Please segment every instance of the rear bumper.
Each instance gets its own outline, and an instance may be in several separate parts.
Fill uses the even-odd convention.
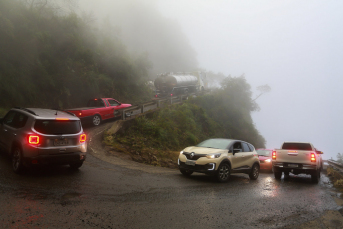
[[[28,166],[42,165],[46,165],[50,164],[59,165],[73,164],[74,163],[83,162],[86,158],[86,153],[80,152],[74,152],[72,153],[61,154],[45,155],[40,155],[36,157],[28,157],[24,158],[24,164]]]
[[[279,172],[291,172],[297,174],[303,173],[307,174],[311,174],[312,173],[318,169],[316,165],[310,164],[291,163],[285,162],[273,162],[273,165],[274,171]]]

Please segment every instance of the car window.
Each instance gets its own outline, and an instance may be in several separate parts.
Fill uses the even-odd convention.
[[[79,120],[36,120],[34,125],[34,129],[38,132],[44,134],[60,135],[63,134],[76,134],[80,132],[81,130],[81,124]]]
[[[9,111],[5,117],[4,118],[3,123],[10,126],[13,126],[13,123],[14,117],[16,113],[15,111]]]
[[[19,112],[14,111],[10,111],[6,116],[4,119],[4,124],[5,124],[14,128],[21,128],[25,126],[28,118],[28,116]]]
[[[241,153],[243,150],[241,143],[242,142],[235,142],[233,146],[233,149],[236,150],[240,150]]]
[[[91,101],[90,99],[87,105],[89,107],[105,107],[105,104],[102,99],[92,99]]]
[[[271,156],[272,151],[270,150],[258,149],[256,152],[259,154],[257,155],[264,156]]]
[[[253,145],[249,144],[248,145],[251,150],[252,153],[255,149]]]
[[[242,144],[243,148],[243,152],[251,152],[250,147],[249,149],[248,144],[243,142]]]
[[[117,101],[113,100],[108,100],[108,102],[109,102],[111,106],[116,106],[120,105]]]
[[[282,149],[289,150],[312,150],[312,148],[310,144],[308,143],[299,143],[287,142],[289,143],[284,143],[282,147]]]

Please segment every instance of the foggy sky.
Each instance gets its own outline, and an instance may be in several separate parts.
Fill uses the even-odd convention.
[[[322,1],[318,0],[310,1],[245,1],[167,0],[160,0],[159,8],[165,16],[179,20],[198,55],[199,64],[208,70],[222,72],[227,75],[238,76],[244,74],[253,88],[265,84],[271,85],[272,91],[256,100],[261,107],[261,111],[253,113],[253,119],[257,128],[267,141],[267,148],[279,148],[283,141],[303,141],[313,143],[317,149],[322,150],[326,159],[335,158],[338,152],[343,152],[339,144],[343,138],[343,126],[342,122],[343,108],[341,101],[343,97],[342,85],[343,59],[343,1]]]
[[[234,0],[156,0],[151,2],[165,17],[178,21],[198,56],[199,67],[215,72],[221,72],[226,75],[237,76],[244,74],[256,95],[256,86],[267,84],[273,89],[269,93],[262,96],[256,100],[262,110],[253,113],[253,119],[257,128],[267,141],[267,149],[279,148],[284,141],[301,141],[313,143],[317,149],[324,151],[324,159],[335,158],[338,152],[343,153],[339,144],[343,138],[343,125],[341,119],[343,108],[341,101],[343,95],[341,78],[343,67],[341,63],[343,59],[343,2],[326,0],[296,1],[252,0],[248,1]],[[105,0],[99,1],[87,1],[94,3],[87,8],[106,16],[106,8],[110,11],[110,0]],[[87,0],[80,0],[80,5],[84,4]]]

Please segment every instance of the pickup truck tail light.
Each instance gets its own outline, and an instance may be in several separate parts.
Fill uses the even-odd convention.
[[[276,160],[276,151],[273,151],[272,154],[272,159],[275,160]]]
[[[316,162],[316,160],[315,153],[311,153],[311,162]]]
[[[86,134],[81,134],[80,137],[80,143],[82,143],[86,141]]]
[[[40,142],[40,137],[37,135],[29,135],[28,138],[28,143],[31,145],[38,145]]]

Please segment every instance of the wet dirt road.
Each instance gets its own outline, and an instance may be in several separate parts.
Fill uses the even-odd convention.
[[[204,175],[193,175],[189,178],[182,176],[177,170],[148,166],[129,161],[108,155],[102,148],[100,140],[104,129],[112,123],[108,123],[99,127],[86,129],[90,139],[87,160],[78,172],[70,170],[68,166],[60,166],[35,169],[23,175],[17,175],[12,172],[8,158],[1,153],[0,160],[0,228],[343,228],[342,210],[343,202],[339,194],[335,192],[326,176],[322,175],[319,184],[311,184],[309,176],[293,176],[288,180],[276,181],[271,173],[261,173],[259,178],[255,181],[251,181],[247,175],[232,175],[229,183],[221,184]]]

